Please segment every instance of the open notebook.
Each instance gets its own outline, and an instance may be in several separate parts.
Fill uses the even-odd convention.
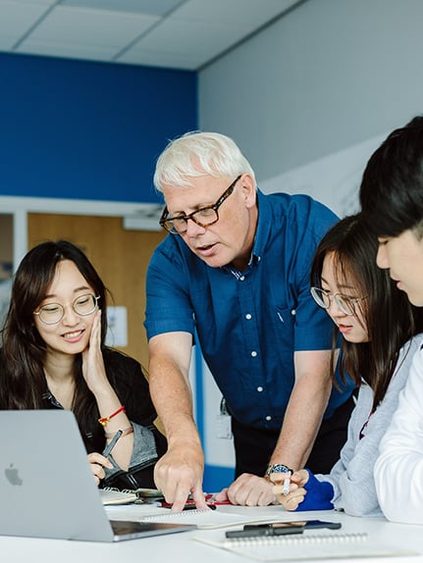
[[[189,530],[194,528],[186,524],[159,522],[121,521],[117,522],[109,521],[88,464],[86,451],[74,416],[71,412],[59,410],[30,410],[26,411],[0,411],[0,427],[10,431],[0,433],[0,535],[24,536],[110,542]],[[58,471],[58,458],[60,462],[60,471]]]
[[[134,505],[136,506],[118,507],[109,507],[109,513],[114,520],[125,519],[136,519],[143,522],[168,523],[173,523],[194,525],[199,529],[209,530],[233,527],[245,524],[250,524],[281,521],[281,511],[269,511],[264,515],[265,509],[262,508],[261,514],[258,516],[257,512],[246,507],[238,512],[231,512],[217,509],[215,510],[189,510],[181,512],[173,512],[169,509],[165,509],[146,505]]]

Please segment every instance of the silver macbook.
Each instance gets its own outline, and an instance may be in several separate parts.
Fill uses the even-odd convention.
[[[189,525],[124,521],[109,521],[88,464],[86,451],[73,412],[58,410],[30,410],[26,411],[0,411],[0,464],[0,535],[35,537],[110,542],[185,531],[196,527]]]

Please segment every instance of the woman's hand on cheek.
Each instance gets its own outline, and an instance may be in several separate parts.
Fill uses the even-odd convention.
[[[100,310],[96,312],[92,325],[89,344],[82,354],[82,368],[83,376],[90,390],[95,394],[97,390],[102,389],[105,385],[110,386],[106,375],[103,357],[101,350],[101,312]]]

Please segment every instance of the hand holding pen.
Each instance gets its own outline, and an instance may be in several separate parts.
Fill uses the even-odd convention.
[[[125,432],[122,430],[118,430],[113,436],[109,443],[106,446],[102,454],[95,452],[88,454],[88,460],[90,464],[90,468],[97,485],[99,484],[101,480],[105,478],[105,474],[104,467],[111,469],[113,468],[113,465],[108,458],[116,444],[121,437]]]
[[[109,443],[106,446],[104,450],[102,455],[107,458],[111,453],[114,447],[123,434],[123,430],[118,430],[113,436]]]
[[[278,493],[273,490],[274,494],[280,494],[287,496],[290,491],[291,475],[295,472],[284,464],[277,463],[275,464],[269,464],[269,465],[266,471],[266,476],[274,485],[279,486]],[[281,488],[282,482],[283,484]]]
[[[290,490],[290,483],[291,481],[290,476],[286,476],[288,477],[285,477],[283,486],[282,490],[282,494],[285,496],[287,496],[289,494]]]
[[[97,485],[99,485],[100,481],[105,478],[105,473],[104,468],[106,467],[112,470],[113,466],[112,463],[105,457],[101,454],[97,452],[93,452],[88,455],[88,460],[90,467],[90,469]]]
[[[270,478],[275,484],[273,491],[276,496],[279,503],[283,505],[286,510],[295,510],[302,501],[307,493],[304,487],[308,480],[309,476],[308,472],[303,469],[295,472],[290,475],[288,485],[285,478],[283,484],[280,475],[278,480]]]

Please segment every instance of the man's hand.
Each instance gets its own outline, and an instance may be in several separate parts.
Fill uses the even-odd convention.
[[[190,493],[198,509],[208,509],[202,488],[202,482],[204,466],[203,454],[197,444],[185,444],[183,445],[169,447],[167,453],[157,462],[154,472],[154,478],[157,488],[161,490],[165,497],[166,501],[173,504],[172,510],[176,512],[182,510]]]
[[[290,478],[290,483],[289,492],[287,495],[283,493],[284,487],[282,477],[284,476],[279,473],[271,473],[269,477],[273,485],[273,491],[279,503],[283,505],[286,510],[291,511],[296,510],[299,505],[304,499],[307,492],[304,488],[304,486],[307,482],[309,478],[309,473],[303,469],[293,473]]]
[[[228,500],[233,504],[247,506],[266,506],[275,502],[276,498],[273,492],[273,484],[268,481],[264,478],[252,474],[244,473],[233,482],[228,489],[224,489],[215,496],[216,501],[221,501]]]

